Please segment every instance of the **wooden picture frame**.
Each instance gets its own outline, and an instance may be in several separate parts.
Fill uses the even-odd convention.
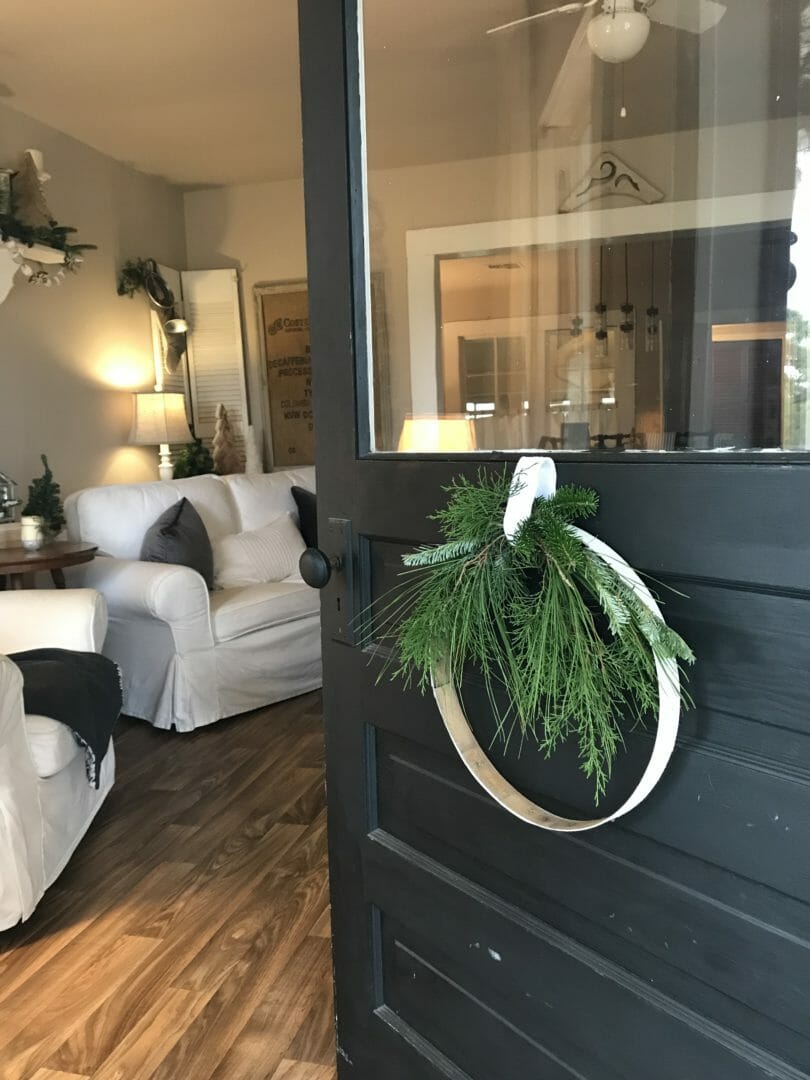
[[[273,468],[314,465],[314,424],[312,406],[312,373],[309,334],[308,292],[306,279],[280,282],[259,282],[254,287],[264,385],[267,389]]]
[[[308,296],[306,279],[297,279],[281,282],[258,282],[254,287],[263,378],[267,393],[267,407],[273,467],[314,464],[314,432],[312,410],[311,356],[309,350],[308,304],[300,298]],[[392,433],[390,366],[384,274],[379,272],[371,274],[371,337],[373,354],[374,424],[375,443],[378,448],[392,449]],[[306,318],[306,327],[284,326],[284,319],[294,320]],[[289,352],[284,343],[294,344],[297,351]],[[271,332],[280,318],[283,325]],[[285,305],[292,305],[285,315]]]

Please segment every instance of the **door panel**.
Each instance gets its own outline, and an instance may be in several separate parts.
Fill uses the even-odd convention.
[[[699,659],[688,684],[696,706],[685,715],[674,760],[654,795],[621,823],[576,838],[545,833],[513,819],[478,788],[452,749],[431,698],[404,689],[384,675],[385,650],[360,647],[346,631],[346,594],[358,612],[394,584],[402,551],[438,539],[431,515],[452,476],[513,466],[515,454],[463,457],[371,455],[365,228],[357,9],[350,0],[300,0],[310,293],[320,528],[338,553],[329,518],[350,520],[349,576],[338,572],[323,592],[324,692],[340,1077],[361,1080],[651,1080],[749,1080],[810,1078],[810,690],[807,676],[810,639],[810,476],[806,454],[754,455],[558,455],[559,480],[594,486],[602,498],[601,511],[588,528],[661,583],[667,619],[694,647]],[[504,772],[532,798],[581,813],[592,809],[573,754],[565,752],[546,763],[534,749],[502,759]],[[631,784],[651,745],[652,732],[632,732],[606,805]],[[472,679],[466,691],[470,714],[484,739],[491,724]],[[685,349],[698,334],[692,314],[680,330]],[[710,277],[712,243],[701,247],[701,272]]]
[[[548,926],[503,903],[500,898],[472,886],[416,855],[399,866],[400,873],[370,861],[369,875],[388,911],[401,915],[405,925],[383,923],[389,1006],[476,1080],[536,1075],[546,1058],[557,1059],[572,1075],[630,1077],[647,1075],[653,1046],[657,1055],[655,1075],[673,1080],[688,1076],[787,1077],[796,1075],[789,1065],[652,987],[652,980],[639,978],[568,936],[557,934]],[[436,931],[429,936],[419,936],[427,925]]]
[[[674,1076],[804,1076],[810,1059],[807,1022],[810,877],[805,853],[810,845],[807,658],[809,594],[745,580],[755,556],[744,540],[726,562],[741,580],[699,578],[699,560],[690,543],[680,555],[691,576],[662,572],[640,546],[637,562],[686,595],[667,594],[667,617],[694,645],[700,658],[689,685],[696,707],[686,714],[676,756],[662,785],[629,820],[584,839],[549,835],[512,820],[479,790],[451,751],[432,701],[378,676],[384,659],[340,646],[327,686],[340,718],[364,726],[367,811],[360,868],[367,920],[379,919],[380,944],[372,959],[382,1003],[470,1076],[520,1077],[525,1061],[560,1060],[576,1074],[599,1079],[613,1074],[599,1055],[605,1034],[591,1024],[576,1027],[578,1042],[555,1022],[548,1031],[518,1020],[518,998],[499,998],[492,972],[482,988],[447,923],[463,928],[465,951],[486,940],[496,952],[515,922],[533,928],[513,947],[535,992],[558,974],[590,1014],[606,1003],[619,1008],[614,978],[627,996],[626,1012],[611,1013],[610,1030],[626,1034],[639,1024],[638,997],[654,989],[654,1015],[675,1014],[661,1029],[643,1022],[636,1061],[626,1060],[617,1076],[643,1077],[653,1054],[665,1046]],[[374,488],[367,480],[359,490],[343,492],[354,522],[367,521],[357,540],[364,595],[381,595],[390,585],[401,548],[433,539],[430,527],[408,529],[402,505],[373,512],[367,501]],[[558,755],[550,767],[530,752],[504,762],[504,771],[534,798],[588,812],[588,799],[571,755]],[[502,1073],[475,1072],[488,1054],[464,1037],[472,1032],[499,1048]],[[752,497],[766,500],[780,469],[754,471]],[[619,465],[629,487],[649,467]],[[623,787],[632,782],[632,755],[622,761]],[[515,1041],[502,1033],[504,1015],[520,1032]],[[510,907],[506,924],[491,919],[501,903]],[[419,499],[403,484],[403,505],[419,506]],[[650,734],[637,735],[638,754],[649,748]],[[615,966],[593,977],[595,958]],[[788,531],[787,520],[772,520],[775,536]],[[380,484],[375,491],[380,504],[390,497]],[[345,747],[343,728],[331,736]],[[606,535],[600,518],[593,531]]]
[[[792,1029],[797,1053],[807,1053],[804,948],[796,950],[796,942],[806,940],[806,928],[791,932],[797,904],[773,890],[758,889],[740,875],[723,875],[708,883],[700,859],[672,857],[659,871],[651,872],[636,837],[628,859],[591,842],[560,843],[555,837],[503,834],[503,818],[445,759],[414,748],[413,743],[385,738],[385,758],[377,763],[381,796],[380,829],[462,876],[497,889],[503,898],[625,967],[677,997],[692,979],[691,1000],[699,996],[701,1012],[723,1023],[743,1004],[767,1017],[760,1030],[777,1054],[785,1045],[784,1025]],[[738,908],[717,902],[717,889],[736,895]],[[758,963],[756,984],[740,976],[752,962]],[[739,896],[747,890],[759,891],[758,902],[740,904]],[[466,822],[465,834],[459,835],[457,821]],[[515,865],[526,867],[515,881]],[[481,850],[487,851],[486,866],[481,866]],[[767,922],[751,913],[767,914]]]

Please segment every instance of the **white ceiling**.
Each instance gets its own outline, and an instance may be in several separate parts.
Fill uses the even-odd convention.
[[[188,186],[238,183],[297,177],[302,174],[297,0],[4,0],[0,30],[0,93],[7,104],[144,171]],[[394,97],[403,136],[383,151],[384,164],[414,157],[413,141],[435,140],[433,158],[439,161],[447,144],[441,86],[444,57],[454,53],[470,74],[468,106],[486,108],[486,81],[474,77],[496,46],[484,38],[483,28],[526,7],[522,0],[451,0],[441,17],[431,0],[370,0],[369,66]],[[488,131],[462,135],[463,153],[480,153]],[[438,127],[420,108],[432,99],[439,110]],[[404,85],[420,91],[415,102]],[[394,69],[385,75],[392,54],[396,56]],[[384,91],[378,100],[387,103],[390,95]],[[413,139],[404,131],[413,123]]]
[[[296,0],[5,0],[0,28],[0,100],[120,160],[184,186],[231,184],[301,176],[301,143]],[[485,28],[551,4],[553,0],[365,0],[369,143],[372,168],[458,159],[537,147],[544,106],[579,22],[579,16],[543,20],[517,32],[487,38]],[[719,27],[700,39],[656,25],[641,55],[625,66],[629,119],[618,123],[618,69],[593,61],[580,106],[595,138],[625,137],[696,125],[711,97],[709,124],[796,112],[796,65],[779,53],[796,49],[799,0],[734,0]],[[749,74],[768,66],[772,85],[761,85]],[[580,136],[554,131],[555,142]]]
[[[301,175],[300,119],[296,0],[4,0],[0,31],[0,81],[13,95],[5,103],[144,171],[183,185],[239,183]]]

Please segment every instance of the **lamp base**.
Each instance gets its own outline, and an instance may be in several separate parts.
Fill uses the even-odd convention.
[[[171,453],[169,444],[161,443],[159,449],[159,476],[161,480],[173,480],[173,465],[171,457]]]

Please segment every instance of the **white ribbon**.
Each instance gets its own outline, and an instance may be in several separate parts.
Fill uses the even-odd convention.
[[[508,540],[513,542],[522,524],[530,517],[534,503],[537,498],[550,498],[556,491],[557,486],[556,465],[551,457],[525,456],[520,458],[514,472],[511,490],[504,513],[503,530]]]

